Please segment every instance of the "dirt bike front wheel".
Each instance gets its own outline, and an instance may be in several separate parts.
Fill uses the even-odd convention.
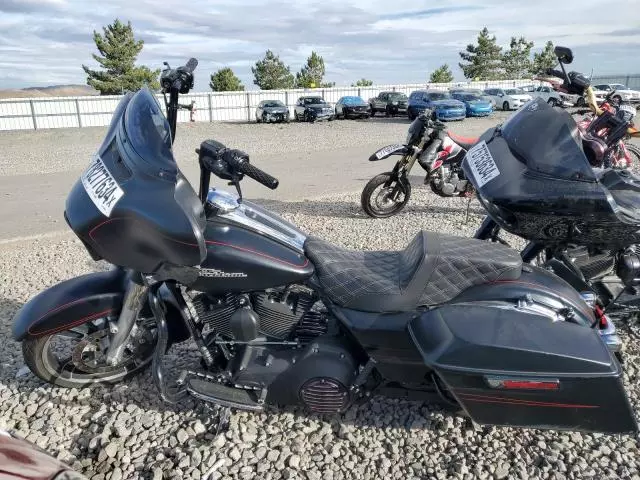
[[[411,191],[411,184],[406,180],[398,177],[390,172],[386,172],[373,177],[367,184],[364,189],[361,196],[361,206],[367,215],[374,218],[385,218],[390,217],[400,212],[406,205],[410,199]]]

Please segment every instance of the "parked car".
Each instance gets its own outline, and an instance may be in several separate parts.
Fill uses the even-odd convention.
[[[343,96],[337,101],[335,108],[335,118],[368,118],[370,115],[370,108],[368,103],[358,96]]]
[[[262,122],[266,123],[273,122],[289,122],[290,113],[288,108],[279,100],[263,100],[258,105],[256,109],[256,122],[260,123]]]
[[[411,93],[409,98],[408,113],[409,119],[413,120],[426,109],[430,109],[434,112],[434,116],[440,120],[463,120],[466,116],[466,107],[464,103],[458,100],[452,98],[448,92],[440,90],[419,90]]]
[[[623,84],[599,84],[592,87],[598,90],[603,91],[606,95],[610,93],[615,89],[615,93],[611,99],[619,103],[622,101],[632,103],[640,103],[640,91],[634,90],[629,88]]]
[[[477,94],[465,92],[456,92],[451,95],[451,97],[464,103],[466,108],[466,116],[487,116],[494,112],[491,102],[483,99]]]
[[[75,471],[32,443],[25,440],[10,432],[0,429],[0,479],[7,480],[88,480],[85,476]]]
[[[553,106],[570,106],[573,104],[570,100],[568,96],[566,97],[552,88],[551,86],[545,85],[536,86],[532,85],[525,86],[518,88],[532,97],[539,97],[543,99],[549,104]]]
[[[402,115],[406,115],[407,113],[408,98],[404,93],[391,91],[380,92],[377,97],[369,98],[370,113],[372,117],[378,112],[385,113],[386,116]]]
[[[449,91],[451,94],[456,93],[468,93],[475,94],[479,96],[484,100],[490,102],[493,110],[497,109],[496,108],[496,104],[495,100],[491,97],[485,94],[483,90],[475,88],[452,87]]]
[[[599,105],[605,101],[605,98],[608,92],[599,89],[594,86],[593,85],[592,89],[596,99],[597,104]],[[587,107],[587,102],[584,96],[577,96],[575,103],[576,106],[581,107]]]
[[[302,121],[313,122],[319,120],[333,120],[334,116],[334,109],[320,96],[301,96],[297,102],[294,111],[294,116],[296,121]]]
[[[504,89],[500,88],[490,88],[485,90],[485,93],[495,100],[497,105],[503,110],[511,110],[520,108],[523,104],[532,99],[532,96],[522,90],[515,88]]]

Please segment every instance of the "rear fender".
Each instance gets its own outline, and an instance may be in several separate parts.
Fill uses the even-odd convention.
[[[13,321],[12,336],[17,342],[60,332],[104,316],[117,316],[121,309],[127,285],[131,278],[132,273],[121,268],[116,268],[111,270],[84,275],[61,282],[41,292],[27,302],[16,314]],[[189,334],[183,321],[169,322],[169,333],[172,343],[188,338]],[[181,317],[179,305],[173,305],[170,296],[161,295],[171,318]],[[146,304],[141,314],[151,316]],[[159,289],[162,294],[165,287]]]
[[[375,152],[369,157],[368,161],[377,161],[386,159],[393,155],[398,155],[402,156],[407,155],[410,151],[410,147],[406,145],[397,144],[393,144],[384,147]]]

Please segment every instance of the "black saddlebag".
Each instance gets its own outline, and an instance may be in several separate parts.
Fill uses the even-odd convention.
[[[474,421],[481,424],[617,433],[637,431],[637,424],[622,384],[621,366],[594,329],[578,324],[553,320],[547,316],[518,308],[511,302],[473,301],[443,305],[414,318],[407,328],[426,365],[436,371],[450,392]]]

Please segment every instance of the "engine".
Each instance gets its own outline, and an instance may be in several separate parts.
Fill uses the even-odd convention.
[[[259,318],[258,333],[270,340],[297,340],[304,343],[327,332],[328,316],[322,304],[313,291],[300,286],[295,286],[287,288],[270,290],[249,295],[251,306]],[[203,293],[198,293],[191,297],[192,312],[203,329],[203,334],[207,335],[214,334],[232,340],[234,339],[231,322],[232,315],[241,307],[242,296],[237,294],[227,294],[221,297],[216,297]]]
[[[458,166],[452,167],[445,164],[440,167],[429,179],[430,186],[433,192],[440,196],[447,197],[458,195],[466,195],[468,191],[470,193],[471,184],[464,177],[462,170]]]
[[[302,403],[315,413],[337,413],[345,410],[353,400],[350,388],[357,373],[358,363],[351,351],[346,337],[338,335],[327,335],[331,318],[315,292],[301,285],[248,294],[228,294],[218,298],[201,292],[190,294],[187,304],[203,334],[205,346],[216,359],[213,366],[202,365],[208,373],[217,375],[215,382],[230,383],[236,388],[252,392],[265,392],[265,403],[282,405]],[[256,342],[247,342],[240,335],[247,333],[247,340],[259,340]]]

